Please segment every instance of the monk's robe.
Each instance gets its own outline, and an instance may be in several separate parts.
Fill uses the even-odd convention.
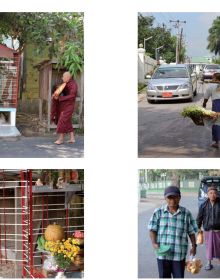
[[[51,122],[53,122],[57,125],[60,113],[59,115],[59,101],[53,98],[52,97],[51,104],[51,115],[50,120],[51,118]]]
[[[76,83],[72,78],[66,85],[63,91],[63,96],[60,96],[58,100],[58,109],[57,107],[58,114],[57,133],[68,133],[73,132],[72,120],[72,116],[74,111],[75,101],[77,94],[77,85]]]

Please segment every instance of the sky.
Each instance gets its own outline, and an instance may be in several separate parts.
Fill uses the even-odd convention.
[[[183,29],[183,33],[185,36],[185,41],[187,45],[187,54],[189,57],[202,56],[214,56],[206,48],[208,44],[207,40],[208,34],[208,30],[211,26],[214,19],[218,16],[220,16],[220,13],[193,13],[195,12],[189,13],[169,13],[166,12],[162,13],[141,13],[144,15],[153,15],[155,18],[155,25],[157,26],[158,24],[162,25],[164,22],[168,28],[172,28],[172,34],[174,35],[176,34],[176,30],[173,26],[168,20],[175,20],[186,21],[186,24],[182,24]]]

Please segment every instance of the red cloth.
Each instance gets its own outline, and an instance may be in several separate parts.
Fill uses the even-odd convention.
[[[60,96],[58,100],[52,100],[51,119],[57,123],[57,133],[68,133],[73,132],[72,119],[72,115],[74,111],[75,101],[77,93],[77,85],[75,81],[71,79],[66,85],[63,91],[64,96]]]

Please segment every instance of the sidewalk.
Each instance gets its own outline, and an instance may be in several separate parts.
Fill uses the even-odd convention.
[[[76,136],[76,143],[72,144],[66,142],[61,145],[57,145],[53,143],[57,140],[57,135],[48,135],[50,136],[36,137],[24,137],[24,136],[12,138],[0,138],[0,157],[3,158],[82,158],[84,155],[84,136]]]
[[[138,102],[144,101],[146,98],[146,94],[145,93],[141,93],[139,94],[138,95]]]

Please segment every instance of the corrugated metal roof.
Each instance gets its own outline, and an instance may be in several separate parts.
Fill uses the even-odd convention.
[[[0,57],[3,58],[12,58],[14,57],[14,53],[16,53],[16,51],[10,48],[9,48],[6,46],[2,44],[0,44]]]

